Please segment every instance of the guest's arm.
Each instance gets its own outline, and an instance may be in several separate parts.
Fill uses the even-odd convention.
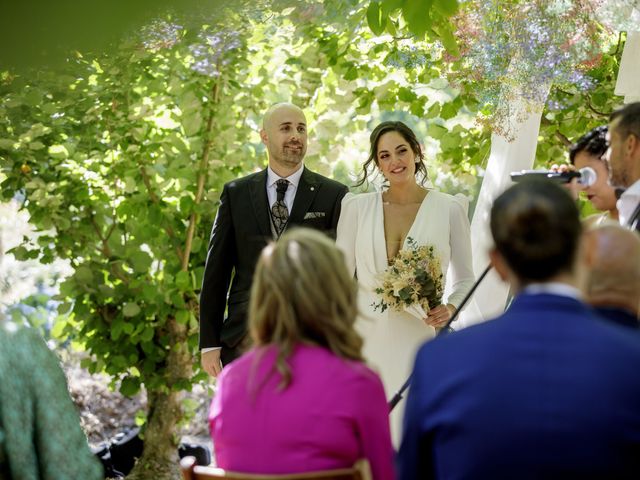
[[[31,424],[24,426],[33,432],[32,444],[28,445],[28,449],[36,452],[39,474],[39,478],[46,480],[81,478],[89,480],[104,478],[103,469],[96,457],[92,454],[88,446],[86,437],[80,426],[78,413],[69,395],[66,379],[56,356],[49,350],[40,336],[35,332],[28,329],[22,329],[15,336],[15,375],[28,384],[28,398],[21,399],[29,410],[22,419]],[[24,450],[17,453],[23,458],[29,452]]]
[[[362,440],[363,455],[370,463],[372,474],[374,480],[391,480],[396,477],[393,464],[394,454],[390,436],[389,417],[389,410],[382,384],[378,376],[368,370],[367,375],[356,381],[354,386],[356,390],[354,397],[356,411],[358,412],[356,421],[359,435]]]

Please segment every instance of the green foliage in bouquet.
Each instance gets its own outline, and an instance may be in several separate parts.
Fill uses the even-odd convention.
[[[443,275],[440,260],[433,245],[418,245],[414,239],[410,237],[407,240],[408,248],[400,250],[390,265],[381,276],[381,286],[374,291],[381,296],[381,300],[373,305],[374,309],[383,312],[389,308],[402,312],[407,306],[420,305],[426,313],[432,308],[442,303],[443,289]]]

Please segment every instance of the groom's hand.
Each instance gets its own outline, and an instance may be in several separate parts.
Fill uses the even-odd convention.
[[[201,364],[203,369],[211,376],[216,377],[221,372],[222,368],[220,357],[221,353],[221,348],[201,353]]]

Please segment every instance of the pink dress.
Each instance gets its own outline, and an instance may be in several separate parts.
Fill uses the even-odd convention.
[[[341,359],[326,349],[314,346],[298,345],[289,359],[293,379],[287,389],[278,388],[282,378],[278,372],[266,377],[275,361],[275,349],[267,347],[261,359],[257,349],[252,350],[225,368],[219,377],[218,389],[211,406],[209,421],[218,466],[227,470],[251,473],[280,474],[349,467],[362,457],[369,460],[374,480],[394,479],[393,454],[389,430],[388,409],[383,387],[378,376],[362,363]]]

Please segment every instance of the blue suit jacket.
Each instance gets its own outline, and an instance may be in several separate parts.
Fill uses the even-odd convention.
[[[404,435],[398,459],[401,479],[461,479],[640,478],[640,337],[637,332],[614,325],[596,317],[588,307],[571,298],[547,294],[523,295],[516,298],[507,312],[497,319],[435,340],[424,345],[418,353],[405,416]]]

